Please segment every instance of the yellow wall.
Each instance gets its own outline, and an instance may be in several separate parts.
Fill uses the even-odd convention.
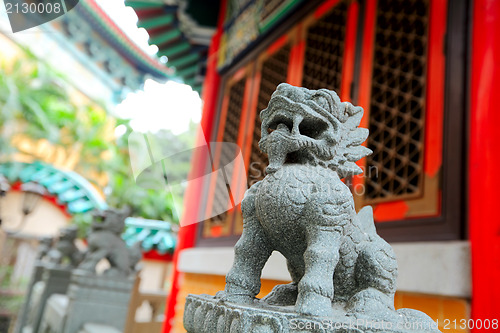
[[[395,298],[395,305],[396,309],[403,308],[411,308],[425,312],[434,320],[439,322],[439,329],[443,332],[451,333],[456,332],[469,332],[466,330],[458,330],[452,329],[453,325],[453,320],[456,320],[458,326],[461,319],[470,319],[469,302],[465,299],[417,294],[402,292],[397,292]],[[225,283],[225,277],[217,275],[196,274],[190,273],[180,273],[180,280],[181,288],[179,291],[176,306],[176,314],[172,332],[177,333],[185,333],[182,322],[185,300],[188,294],[206,294],[215,295],[216,292],[224,289]],[[267,280],[262,280],[262,285],[261,292],[257,297],[261,298],[270,292],[275,285],[283,283],[283,281]],[[450,321],[448,329],[444,329],[445,320]]]
[[[61,209],[48,200],[41,198],[32,213],[27,216],[21,231],[23,235],[32,237],[51,236],[57,236],[60,228],[69,224],[70,217],[63,213]],[[22,208],[24,193],[19,191],[9,191],[1,203],[2,227],[6,230],[17,230],[21,224],[23,219]]]

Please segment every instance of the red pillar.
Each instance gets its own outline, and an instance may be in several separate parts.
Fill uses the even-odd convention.
[[[470,113],[469,186],[469,221],[472,261],[472,318],[476,320],[495,319],[500,321],[500,218],[499,203],[500,175],[497,169],[500,164],[500,146],[497,142],[500,122],[500,1],[494,0],[474,0],[473,17],[471,97]]]
[[[194,186],[191,182],[186,190],[184,203],[184,212],[181,224],[186,226],[180,228],[176,248],[173,259],[174,270],[173,272],[171,289],[167,298],[165,314],[165,322],[163,328],[163,333],[169,333],[172,329],[178,292],[180,287],[178,265],[178,257],[181,250],[193,247],[195,242],[198,223],[192,223],[198,221],[199,204],[202,193],[202,189],[197,182]],[[198,145],[210,142],[212,134],[213,125],[216,113],[216,107],[220,78],[217,71],[217,57],[225,14],[226,0],[220,2],[220,9],[218,26],[210,45],[207,60],[207,69],[204,83],[202,99],[203,103],[201,126],[203,133],[198,133]],[[189,178],[194,179],[202,176],[206,166],[206,162],[210,160],[204,150],[198,150],[193,158],[192,167]]]

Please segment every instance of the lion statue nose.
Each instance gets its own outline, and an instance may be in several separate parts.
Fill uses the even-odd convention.
[[[289,145],[290,141],[290,130],[285,124],[281,123],[277,127],[273,132],[271,132],[267,140],[268,148],[269,164],[266,169],[266,173],[270,174],[274,173],[282,167],[286,160],[287,155],[290,151],[287,146]]]

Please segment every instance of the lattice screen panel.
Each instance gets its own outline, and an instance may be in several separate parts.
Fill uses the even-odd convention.
[[[261,120],[259,116],[260,112],[267,107],[270,97],[280,83],[286,82],[290,51],[290,45],[287,44],[263,62],[261,72],[261,80],[259,88],[258,99],[253,135],[251,155],[248,171],[248,186],[264,178],[265,174],[265,169],[268,164],[267,156],[260,151],[258,144],[261,137]]]
[[[345,35],[347,20],[347,5],[345,1],[342,1],[327,14],[310,26],[307,33],[305,57],[303,71],[303,78],[302,85],[307,88],[312,89],[317,89],[326,88],[340,93],[343,59]]]
[[[227,114],[224,128],[222,141],[225,142],[236,143],[238,138],[238,133],[240,122],[246,78],[242,78],[231,86],[229,90],[229,97]],[[229,189],[229,185],[217,180],[214,194],[213,211],[224,211],[224,208],[228,206],[227,197]],[[232,150],[222,149],[219,160],[217,163],[218,168],[223,165],[229,164],[235,157]],[[227,213],[223,213],[214,217],[209,220],[209,226],[222,225],[229,222],[226,221]],[[226,179],[229,183],[232,175],[228,174]],[[227,225],[225,229],[223,225],[224,232],[222,233],[229,232]]]
[[[406,199],[421,195],[423,176],[423,148],[425,117],[426,56],[427,48],[429,1],[423,0],[380,0],[378,3],[371,96],[370,107],[370,135],[368,141],[368,147],[373,150],[373,154],[367,158],[366,188],[365,199],[383,201]]]

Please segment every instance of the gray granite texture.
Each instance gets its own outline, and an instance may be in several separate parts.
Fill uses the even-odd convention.
[[[429,316],[414,310],[406,309],[396,311],[394,307],[394,294],[396,290],[397,264],[392,247],[376,234],[371,207],[365,207],[356,213],[351,192],[341,179],[363,173],[355,162],[372,152],[361,145],[368,137],[368,129],[358,128],[364,111],[347,102],[341,102],[336,93],[325,89],[311,90],[280,83],[266,108],[260,114],[262,121],[260,149],[270,157],[266,177],[248,190],[242,203],[244,230],[235,247],[235,260],[226,278],[226,288],[214,297],[188,296],[184,320],[188,333],[209,332],[278,332],[301,331],[328,332],[401,332],[407,331],[406,322],[415,323],[414,331],[437,332]],[[292,283],[275,287],[271,293],[261,300],[255,298],[259,292],[261,272],[272,251],[278,251],[286,258]],[[387,323],[380,329],[369,326],[370,322]],[[357,323],[354,327],[336,326],[353,320]],[[316,326],[310,324],[323,321],[333,324]]]

